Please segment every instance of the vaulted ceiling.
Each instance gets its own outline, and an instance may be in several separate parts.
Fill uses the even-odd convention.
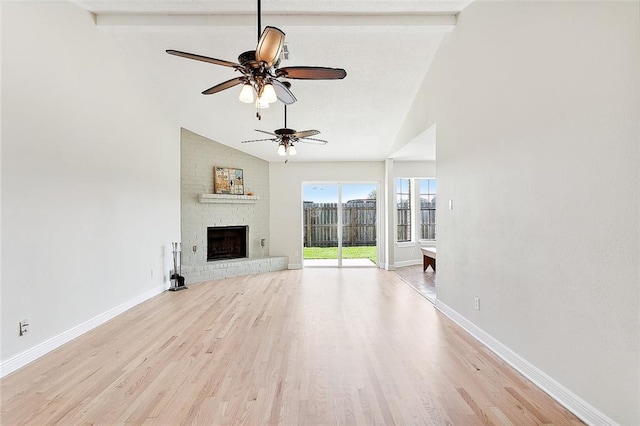
[[[276,26],[285,32],[289,58],[281,62],[280,66],[321,66],[343,68],[347,71],[346,79],[331,81],[291,80],[291,89],[299,101],[288,107],[287,126],[298,130],[317,129],[322,133],[316,137],[330,141],[324,146],[299,144],[295,161],[347,161],[382,160],[394,154],[390,150],[442,38],[454,28],[457,14],[471,1],[339,0],[262,0],[262,25]],[[77,4],[94,13],[100,30],[111,32],[121,43],[123,55],[153,88],[152,96],[175,116],[181,126],[216,141],[269,161],[280,161],[274,142],[240,143],[244,140],[266,137],[253,129],[272,131],[283,126],[283,104],[277,103],[262,111],[262,119],[257,121],[255,107],[238,101],[240,85],[213,95],[201,95],[202,90],[239,75],[234,69],[167,55],[165,49],[180,50],[235,62],[240,53],[255,49],[257,38],[257,2],[253,0],[157,1],[111,0],[107,1],[77,0]],[[435,147],[432,153],[419,149],[427,137],[414,142],[419,148],[406,147],[401,155],[415,158],[435,155]]]

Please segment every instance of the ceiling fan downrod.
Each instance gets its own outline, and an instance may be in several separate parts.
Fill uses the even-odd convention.
[[[261,35],[261,0],[257,0],[257,31],[258,29],[257,36],[259,42]]]

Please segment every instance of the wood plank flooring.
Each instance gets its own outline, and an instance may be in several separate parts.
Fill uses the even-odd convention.
[[[429,268],[424,272],[422,265],[413,265],[397,268],[396,268],[394,272],[399,275],[402,279],[404,281],[422,295],[433,302],[435,302],[436,296],[436,272]]]
[[[230,424],[341,425],[491,425],[582,424],[578,419],[489,352],[402,281],[395,273],[374,269],[306,269],[239,277],[191,286],[187,291],[164,293],[136,307],[1,380],[1,425],[27,424],[166,424],[226,425]]]

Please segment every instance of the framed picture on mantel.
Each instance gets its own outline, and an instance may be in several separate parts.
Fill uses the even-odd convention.
[[[243,169],[216,167],[214,169],[214,194],[244,195]]]

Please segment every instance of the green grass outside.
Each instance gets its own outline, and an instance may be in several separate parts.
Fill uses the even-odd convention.
[[[367,258],[371,260],[372,262],[377,263],[377,246],[361,246],[357,247],[342,247],[342,255],[344,259],[352,259]],[[304,247],[303,251],[304,259],[336,259],[338,255],[338,251],[337,247]]]

